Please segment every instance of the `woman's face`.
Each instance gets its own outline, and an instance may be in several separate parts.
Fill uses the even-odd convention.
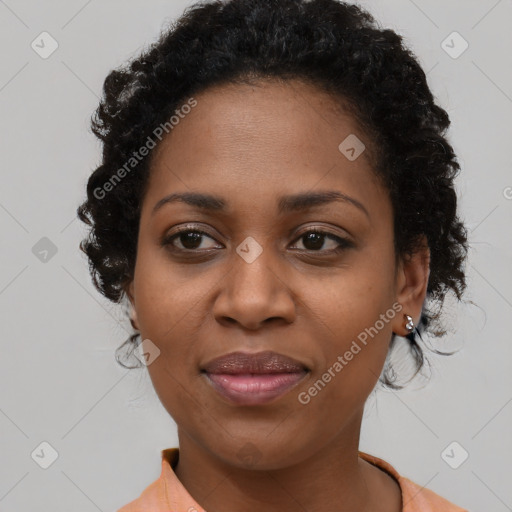
[[[392,208],[387,191],[378,184],[368,160],[369,143],[350,117],[340,112],[329,95],[300,82],[261,82],[254,86],[245,85],[214,87],[196,96],[197,105],[185,116],[155,151],[148,188],[142,207],[135,274],[128,290],[142,340],[149,340],[161,352],[147,367],[157,394],[183,435],[230,464],[242,466],[249,460],[266,469],[298,463],[347,432],[358,432],[364,403],[380,375],[393,331],[404,336],[403,313],[419,318],[424,287],[401,266],[395,270]],[[293,386],[279,396],[238,394],[238,401],[217,391],[203,367],[213,359],[234,352],[255,353],[273,351],[298,361],[307,370],[292,377]],[[194,204],[181,200],[159,202],[171,194],[213,195],[217,200]],[[295,197],[326,193],[324,199],[310,202]],[[183,227],[187,232],[168,240]]]

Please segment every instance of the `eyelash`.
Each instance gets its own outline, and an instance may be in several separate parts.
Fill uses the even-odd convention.
[[[317,228],[313,228],[300,234],[295,240],[296,242],[311,233],[323,236],[326,238],[334,240],[339,243],[339,248],[328,250],[315,250],[299,249],[298,252],[317,253],[325,253],[327,254],[340,253],[354,246],[353,242],[345,238],[343,238]],[[187,226],[185,226],[172,235],[164,237],[162,241],[162,246],[170,246],[171,251],[180,253],[196,253],[203,252],[206,250],[196,249],[184,249],[178,248],[173,245],[173,241],[181,235],[185,233],[194,233],[203,235],[214,240],[214,238],[208,233],[200,229]]]

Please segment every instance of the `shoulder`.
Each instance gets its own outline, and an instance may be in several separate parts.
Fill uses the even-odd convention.
[[[402,495],[402,512],[469,512],[465,509],[461,508],[427,488],[419,485],[407,478],[399,474],[393,466],[382,459],[363,452],[359,452],[359,456],[363,459],[389,474],[396,479],[400,487]]]
[[[414,512],[418,511],[425,512],[468,512],[468,511],[454,504],[427,488],[422,487],[405,477],[401,476],[399,481],[402,489],[403,500],[403,512]]]
[[[153,482],[144,489],[140,496],[122,507],[116,512],[169,512],[169,507],[168,486],[167,482],[170,478],[169,474],[172,474],[172,467],[176,464],[180,451],[176,448],[169,448],[161,451],[161,473],[158,479]]]
[[[165,496],[165,488],[161,479],[159,478],[144,489],[140,496],[135,499],[118,510],[117,512],[168,512],[168,509]]]
[[[174,512],[204,512],[202,508],[196,503],[181,483],[174,472],[176,466],[179,458],[179,448],[168,448],[161,451],[161,472],[160,477],[143,490],[140,496],[117,511],[118,512],[168,512],[172,510]]]

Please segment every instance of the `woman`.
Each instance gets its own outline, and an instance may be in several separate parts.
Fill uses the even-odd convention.
[[[122,347],[139,350],[160,400],[178,426],[179,447],[162,450],[162,476],[120,512],[310,511],[451,512],[464,510],[402,476],[389,463],[357,450],[365,401],[380,377],[385,386],[397,386],[387,356],[394,343],[408,343],[418,372],[424,357],[417,338],[429,330],[448,291],[460,298],[465,288],[466,231],[458,217],[453,181],[460,167],[445,134],[450,122],[447,113],[435,103],[420,65],[395,32],[381,29],[362,8],[332,0],[235,0],[200,3],[192,7],[148,50],[106,78],[103,99],[93,120],[93,130],[103,143],[103,161],[88,180],[87,199],[79,208],[78,216],[92,228],[83,244],[96,288],[113,302],[129,301],[133,334]]]

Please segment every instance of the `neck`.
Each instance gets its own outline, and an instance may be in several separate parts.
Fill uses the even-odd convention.
[[[369,510],[370,505],[378,501],[372,496],[376,481],[374,471],[381,472],[358,457],[359,435],[362,415],[362,411],[330,442],[318,446],[318,450],[289,466],[270,469],[258,469],[257,464],[251,469],[243,468],[220,457],[199,445],[182,430],[178,428],[180,455],[175,474],[196,502],[209,512],[259,512],[263,509],[267,512],[295,512],[299,510],[314,510],[318,512],[349,512]],[[388,510],[380,504],[377,509]]]

